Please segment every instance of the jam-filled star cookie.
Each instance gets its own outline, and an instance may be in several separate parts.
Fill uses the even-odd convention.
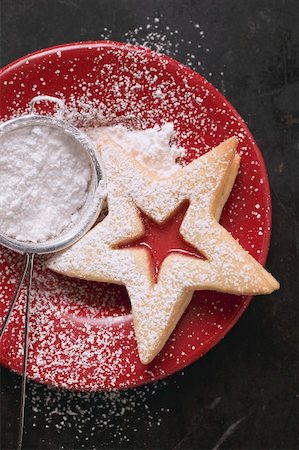
[[[163,178],[146,169],[130,156],[128,152],[109,139],[98,146],[106,169],[108,192],[108,215],[72,247],[52,257],[48,263],[48,268],[68,276],[108,283],[125,284],[131,301],[134,326],[140,359],[143,364],[149,364],[163,347],[189,303],[195,290],[213,290],[226,293],[250,295],[267,294],[280,287],[278,282],[250,255],[240,245],[218,222],[224,205],[231,191],[239,168],[240,158],[236,152],[237,138],[230,138],[214,149],[177,171],[174,175]],[[155,253],[155,244],[150,232],[154,227],[160,235],[160,242],[166,245],[170,235],[178,234],[174,248],[172,240],[162,256]]]

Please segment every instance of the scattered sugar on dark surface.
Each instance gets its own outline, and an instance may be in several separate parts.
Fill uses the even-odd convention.
[[[127,440],[126,432],[130,433],[131,416],[135,414],[137,407],[139,415],[146,415],[147,428],[151,428],[154,425],[160,425],[160,419],[157,414],[153,415],[147,402],[148,395],[156,395],[158,385],[154,384],[149,387],[132,391],[119,391],[99,393],[93,392],[89,393],[79,392],[77,393],[69,391],[47,388],[46,396],[44,390],[41,398],[39,394],[40,388],[38,385],[32,385],[29,395],[31,400],[30,404],[34,414],[33,419],[38,419],[38,413],[45,403],[48,414],[46,422],[46,429],[50,424],[54,423],[58,431],[63,431],[71,427],[75,427],[79,434],[84,433],[90,437],[97,433],[100,428],[113,429],[114,437],[117,437],[120,441]],[[116,429],[114,419],[122,417],[122,426]],[[138,417],[135,422],[141,421],[141,417]],[[33,422],[33,426],[37,426],[37,422]]]
[[[55,428],[55,435],[63,437],[68,429],[76,429],[77,433],[75,438],[78,443],[86,442],[86,447],[90,448],[87,441],[95,436],[101,444],[101,448],[111,448],[111,441],[107,441],[107,434],[120,444],[132,441],[140,423],[149,431],[161,425],[161,416],[170,412],[169,408],[163,407],[158,399],[166,385],[166,381],[160,381],[144,387],[126,391],[113,391],[100,393],[96,392],[76,392],[52,388],[30,383],[28,390],[28,413],[31,417],[31,423],[27,423],[29,429],[39,427],[41,422],[45,428],[44,433],[44,443],[49,439],[53,439],[54,436],[48,436],[48,430]],[[47,415],[41,419],[39,415],[42,409]],[[62,438],[60,449],[65,449]],[[19,390],[19,385],[14,387]]]

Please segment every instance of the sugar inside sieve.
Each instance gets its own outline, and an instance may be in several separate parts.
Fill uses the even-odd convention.
[[[33,127],[38,127],[42,130],[55,130],[56,135],[61,136],[61,140],[67,136],[69,141],[74,143],[87,157],[90,168],[90,177],[84,202],[78,213],[75,221],[65,228],[59,234],[39,242],[33,242],[29,240],[19,240],[0,229],[0,244],[12,250],[25,255],[25,261],[22,273],[8,311],[0,330],[0,340],[3,335],[28,271],[28,278],[25,317],[24,352],[23,359],[20,417],[19,428],[18,449],[22,449],[26,391],[26,377],[27,371],[30,301],[30,295],[33,271],[34,255],[53,253],[66,248],[77,241],[92,227],[99,215],[105,199],[105,179],[100,159],[92,142],[83,132],[63,120],[60,116],[43,116],[36,113],[35,104],[41,101],[49,101],[57,104],[61,113],[64,107],[62,100],[48,96],[39,96],[33,98],[30,104],[30,114],[6,121],[0,125],[0,153],[1,151],[1,142],[4,138],[9,139],[16,131],[21,132]],[[5,186],[0,186],[0,189],[5,189]]]

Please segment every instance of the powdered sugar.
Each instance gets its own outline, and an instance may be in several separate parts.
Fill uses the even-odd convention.
[[[163,15],[164,14],[154,17],[146,17],[146,25],[137,27],[137,28],[128,30],[124,35],[126,41],[135,45],[139,45],[176,58],[181,53],[185,54],[185,64],[197,70],[200,66],[201,71],[204,71],[203,62],[205,53],[211,50],[204,44],[205,33],[200,23],[190,20],[188,30],[185,29],[183,34],[180,27],[175,28],[171,27]],[[114,31],[110,29],[105,29],[100,38],[110,39],[113,37]],[[197,52],[191,52],[190,47],[193,42],[193,49],[196,42]]]
[[[133,445],[136,429],[140,420],[144,424],[144,428],[148,431],[153,428],[157,429],[170,411],[171,403],[165,399],[165,388],[166,382],[164,381],[144,387],[126,391],[96,392],[76,392],[64,390],[59,390],[35,384],[29,384],[28,389],[29,403],[32,410],[32,426],[36,427],[40,426],[40,410],[44,412],[45,429],[54,429],[52,445],[59,442],[59,448],[64,449],[64,437],[68,429],[76,430],[76,441],[81,443],[89,449],[100,448],[96,446],[90,446],[89,441],[96,441],[101,443],[101,448],[112,448],[121,443],[128,447],[129,443]],[[180,389],[179,380],[175,379],[172,382],[172,387],[175,391]],[[47,443],[47,436],[40,442]],[[31,423],[27,418],[28,429]],[[110,432],[107,437],[107,428]]]
[[[81,208],[84,204],[87,196],[88,183],[91,178],[91,169],[88,157],[77,142],[70,135],[63,133],[54,127],[44,126],[26,126],[1,135],[0,148],[0,229],[2,233],[21,241],[42,242],[58,235],[79,217]]]
[[[113,137],[113,140],[130,152],[132,156],[147,168],[162,176],[172,175],[180,166],[176,160],[185,156],[186,150],[178,146],[173,142],[174,136],[174,127],[173,123],[166,123],[160,127],[157,125],[152,128],[144,130],[128,130],[124,125],[107,126],[92,128],[85,131],[96,144],[100,144],[105,137]]]

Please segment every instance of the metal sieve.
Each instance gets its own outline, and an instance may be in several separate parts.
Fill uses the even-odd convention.
[[[4,333],[27,273],[28,273],[28,281],[26,299],[24,345],[23,354],[22,377],[18,445],[18,449],[22,449],[25,412],[26,390],[28,351],[28,345],[30,314],[30,296],[33,272],[34,256],[37,254],[47,254],[56,252],[64,249],[78,241],[92,226],[95,222],[103,206],[105,193],[104,193],[105,179],[100,159],[93,144],[87,136],[77,128],[64,121],[61,117],[65,106],[63,101],[54,97],[41,95],[33,98],[30,103],[29,114],[15,119],[12,119],[0,124],[0,152],[1,150],[1,138],[4,134],[27,127],[37,126],[54,128],[60,132],[62,136],[66,134],[78,144],[88,157],[91,169],[91,178],[89,182],[87,195],[85,203],[80,210],[80,218],[76,223],[72,224],[59,235],[44,242],[37,243],[21,241],[10,237],[6,235],[0,230],[0,244],[12,250],[25,255],[25,261],[23,269],[6,316],[1,327],[0,336],[0,341]],[[42,101],[55,102],[58,106],[58,111],[57,116],[46,116],[40,115],[36,112],[35,107],[36,103]]]

